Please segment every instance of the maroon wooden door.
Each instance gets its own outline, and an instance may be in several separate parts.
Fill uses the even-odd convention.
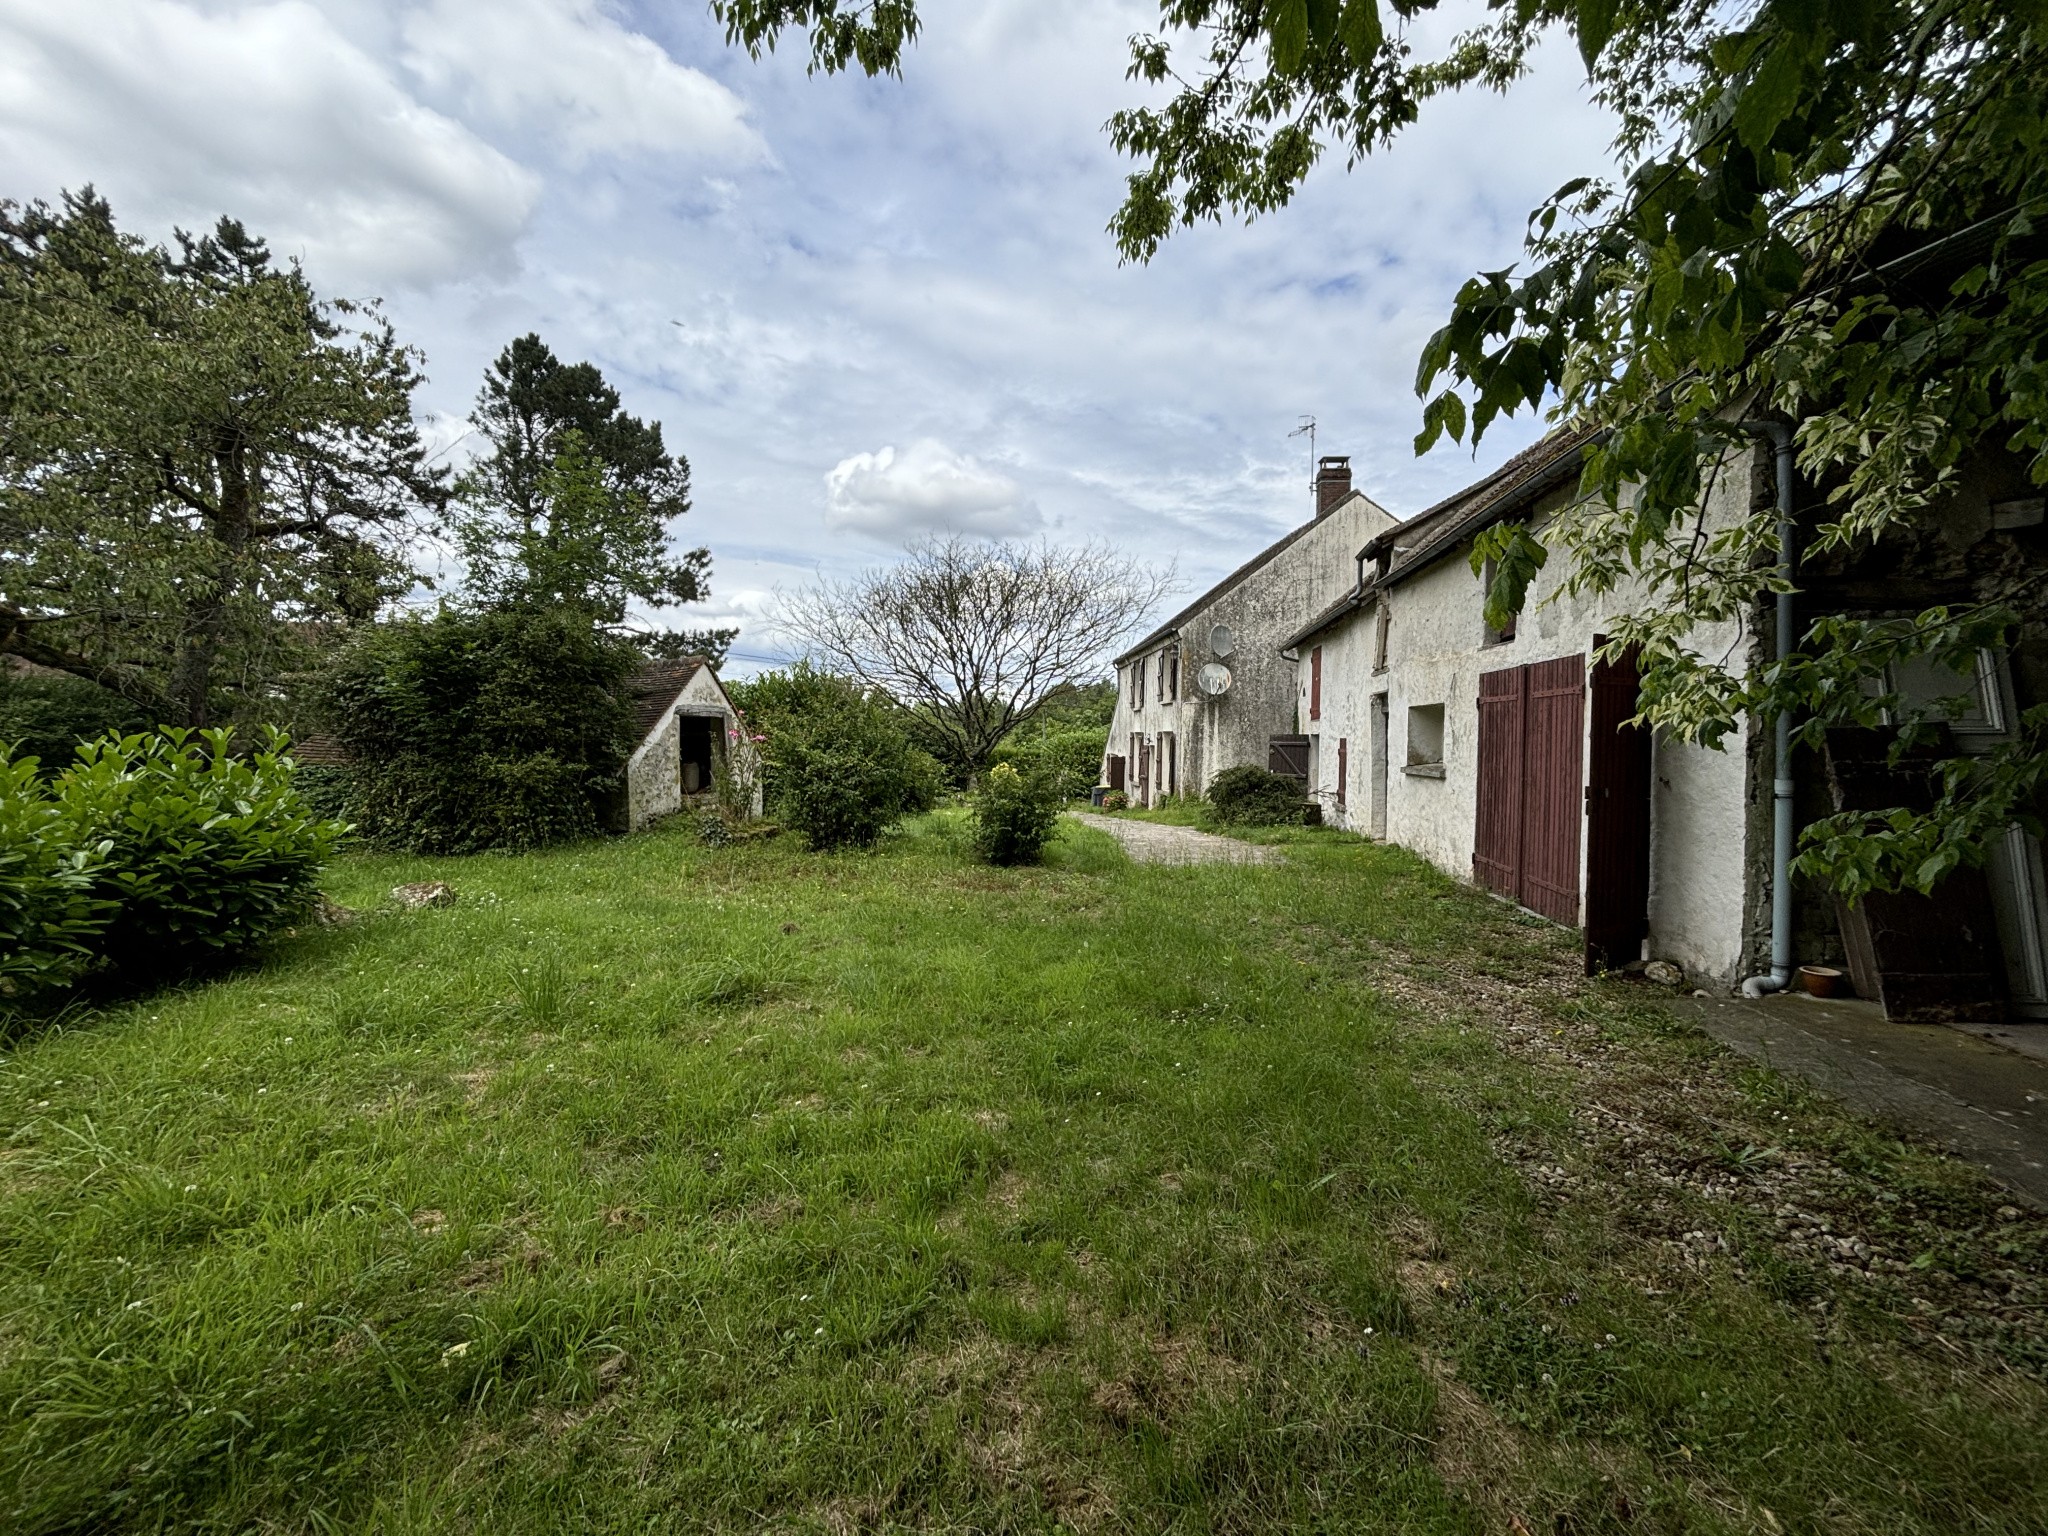
[[[1651,732],[1626,724],[1638,707],[1638,667],[1633,655],[1618,663],[1596,662],[1590,685],[1589,779],[1586,794],[1585,952],[1587,973],[1620,967],[1638,958],[1648,931],[1650,860]]]
[[[1580,921],[1579,908],[1585,706],[1584,657],[1574,655],[1528,666],[1527,742],[1525,768],[1522,887],[1520,900],[1526,906],[1559,923],[1574,925]]]
[[[1525,668],[1508,668],[1481,674],[1478,707],[1478,786],[1474,854],[1475,878],[1486,888],[1511,899],[1520,900],[1522,803],[1523,794],[1526,679]]]
[[[1481,675],[1478,795],[1474,852],[1475,876],[1486,886],[1557,922],[1572,925],[1578,923],[1585,694],[1583,657],[1577,655]]]

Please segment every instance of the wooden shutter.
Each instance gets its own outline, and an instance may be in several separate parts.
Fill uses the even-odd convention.
[[[1269,771],[1307,783],[1309,769],[1309,738],[1304,735],[1274,736],[1269,739]]]
[[[1322,676],[1322,647],[1318,645],[1312,649],[1311,658],[1310,700],[1309,716],[1311,720],[1319,720],[1321,716]]]
[[[1648,927],[1652,739],[1649,729],[1624,725],[1638,707],[1638,662],[1633,652],[1621,661],[1595,663],[1590,690],[1589,782],[1586,793],[1585,949],[1587,973],[1620,967],[1638,958]]]
[[[1337,774],[1335,794],[1336,801],[1339,806],[1346,805],[1348,774],[1348,738],[1339,738],[1337,749]]]

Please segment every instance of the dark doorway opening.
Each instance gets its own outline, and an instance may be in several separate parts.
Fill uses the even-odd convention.
[[[682,793],[693,794],[708,791],[712,785],[717,733],[721,722],[713,717],[678,716],[679,734],[679,768]]]
[[[1638,659],[1633,652],[1618,662],[1596,661],[1591,678],[1589,772],[1586,801],[1585,953],[1587,974],[1621,967],[1639,958],[1649,927],[1652,738],[1649,729],[1626,725],[1638,708]],[[1604,637],[1595,637],[1596,649],[1606,643]]]

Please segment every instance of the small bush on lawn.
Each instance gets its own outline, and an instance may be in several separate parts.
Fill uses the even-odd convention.
[[[253,947],[302,915],[314,901],[316,876],[347,827],[315,815],[296,791],[284,736],[269,730],[260,749],[245,758],[230,754],[228,731],[169,731],[89,742],[53,786],[67,848],[94,856],[92,893],[114,908],[94,947],[111,966],[131,972],[160,972]]]
[[[623,687],[640,654],[575,611],[540,609],[438,616],[377,626],[348,648],[327,679],[325,710],[353,759],[347,808],[366,838],[380,845],[426,853],[468,853],[491,849],[522,850],[593,835],[602,829],[633,743],[632,716]]]
[[[752,732],[764,736],[765,793],[770,815],[818,850],[872,846],[888,827],[906,815],[931,808],[939,791],[942,776],[936,762],[913,745],[896,707],[865,692],[855,683],[800,664],[786,673],[772,674],[730,689]]]
[[[1273,825],[1300,822],[1305,801],[1299,782],[1250,763],[1219,772],[1208,791],[1208,798],[1220,823],[1244,825]]]
[[[1123,790],[1109,790],[1102,796],[1101,809],[1108,811],[1121,811],[1127,809],[1130,803],[1128,795]]]
[[[1012,865],[1036,862],[1056,829],[1062,800],[1056,775],[1044,770],[1022,773],[1008,763],[998,763],[985,775],[971,796],[975,851],[980,858],[995,865]]]
[[[1008,764],[1027,777],[1035,774],[1049,778],[1060,800],[1082,798],[1099,781],[1107,731],[1089,726],[1055,725],[1040,729],[1029,726],[997,747],[991,761]]]
[[[77,843],[49,786],[39,778],[36,758],[8,759],[0,744],[0,1004],[52,991],[71,983],[96,960],[95,946],[113,915],[113,903],[96,896],[94,888],[106,849]]]

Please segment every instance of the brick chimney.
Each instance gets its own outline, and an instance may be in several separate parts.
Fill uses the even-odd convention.
[[[1317,518],[1325,516],[1351,493],[1352,481],[1349,456],[1324,455],[1320,458],[1314,484]]]

